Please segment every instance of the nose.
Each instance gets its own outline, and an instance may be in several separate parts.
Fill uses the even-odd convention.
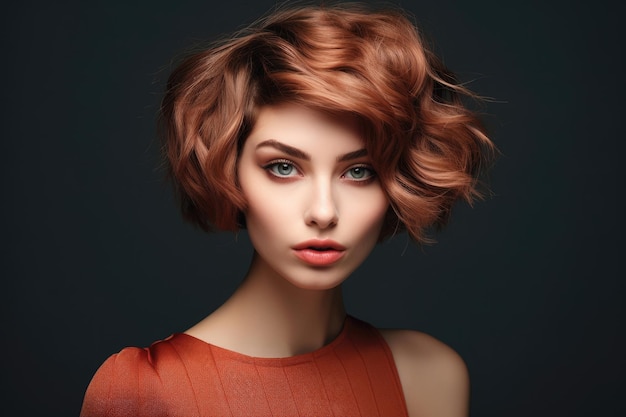
[[[308,226],[316,226],[321,229],[324,229],[332,227],[336,225],[338,220],[338,212],[336,202],[333,193],[332,185],[329,183],[320,183],[316,183],[311,191],[311,199],[309,200],[309,204],[305,211],[305,221]]]

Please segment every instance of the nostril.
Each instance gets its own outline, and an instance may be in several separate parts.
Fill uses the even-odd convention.
[[[312,199],[306,211],[306,223],[309,225],[314,225],[323,229],[335,226],[338,219],[338,214],[336,205],[332,195],[332,190],[324,186],[319,189],[312,190]],[[311,248],[317,250],[323,250],[326,248],[321,248]]]

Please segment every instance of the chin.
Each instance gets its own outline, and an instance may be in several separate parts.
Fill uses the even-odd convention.
[[[336,282],[327,284],[318,282],[309,282],[305,283],[297,282],[290,281],[291,284],[296,287],[303,290],[314,291],[325,291],[332,290],[339,287],[343,282]]]
[[[323,270],[321,268],[294,275],[283,275],[283,278],[294,287],[305,290],[318,291],[325,291],[334,289],[340,286],[347,278],[349,274],[344,275],[342,274],[338,275],[337,271]]]

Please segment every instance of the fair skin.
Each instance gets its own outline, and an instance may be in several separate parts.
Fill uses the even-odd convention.
[[[186,333],[212,344],[250,356],[263,357],[287,357],[316,350],[333,340],[340,332],[346,315],[340,285],[366,258],[377,242],[389,204],[385,193],[376,177],[355,121],[335,118],[300,106],[286,105],[261,107],[254,127],[244,145],[238,161],[238,181],[248,204],[245,214],[248,233],[255,250],[249,270],[242,284],[222,306]],[[390,347],[397,366],[410,416],[453,417],[467,415],[468,381],[465,365],[455,352],[430,336],[415,331],[382,330],[382,334]]]

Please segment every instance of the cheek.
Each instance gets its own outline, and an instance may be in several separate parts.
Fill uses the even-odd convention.
[[[357,199],[351,199],[351,214],[352,221],[356,229],[361,231],[362,236],[368,238],[373,237],[376,241],[382,227],[389,204],[386,196],[381,189],[376,189]]]
[[[244,214],[249,233],[276,234],[281,230],[281,225],[284,225],[289,217],[290,213],[289,209],[291,202],[288,195],[283,195],[272,187],[268,187],[262,180],[253,184],[249,184],[244,191],[244,195],[247,201],[248,209]]]
[[[249,230],[251,227],[259,230],[270,229],[276,225],[279,224],[278,220],[281,216],[279,212],[277,212],[278,207],[275,207],[265,201],[256,201],[253,199],[249,201],[249,207],[248,212],[244,213]]]

